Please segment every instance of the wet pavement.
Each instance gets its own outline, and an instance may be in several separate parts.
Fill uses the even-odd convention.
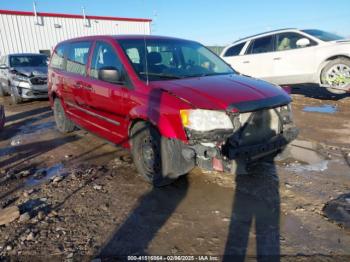
[[[51,111],[47,101],[27,102],[21,105],[10,105],[8,98],[0,101],[5,104],[7,120],[6,127],[0,134],[0,203],[2,208],[18,205],[22,217],[0,228],[0,257],[10,255],[46,261],[49,253],[51,258],[89,261],[95,257],[113,257],[134,254],[163,255],[227,255],[219,259],[228,261],[260,258],[267,261],[321,260],[328,261],[343,261],[350,257],[350,197],[350,97],[328,95],[312,92],[306,87],[298,87],[293,95],[293,113],[300,132],[299,138],[272,162],[261,162],[252,168],[249,175],[235,176],[196,169],[173,184],[162,188],[153,188],[138,175],[127,151],[81,130],[65,135],[60,134],[55,127]],[[335,112],[310,112],[304,108],[323,108],[325,104],[335,108]]]

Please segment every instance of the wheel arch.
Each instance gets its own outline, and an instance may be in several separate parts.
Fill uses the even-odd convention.
[[[152,114],[147,114],[147,108],[135,108],[129,113],[130,117],[128,129],[128,135],[130,138],[131,131],[133,127],[134,127],[136,123],[141,121],[150,123],[161,135],[161,136],[172,139],[178,139],[183,141],[187,141],[187,137],[184,130],[179,128],[179,125],[182,125],[179,118],[178,122],[176,118],[177,117],[164,115],[165,114],[156,113],[157,117]]]
[[[322,71],[327,64],[329,62],[336,59],[343,58],[350,60],[350,55],[346,54],[336,54],[338,55],[333,55],[329,57],[322,61],[320,65],[319,66],[316,77],[319,84],[322,85]]]

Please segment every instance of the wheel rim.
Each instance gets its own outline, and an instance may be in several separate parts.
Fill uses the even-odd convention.
[[[141,146],[141,151],[142,161],[144,166],[150,175],[151,174],[159,172],[160,168],[160,161],[159,149],[158,145],[151,136],[148,136],[143,139]],[[149,178],[153,178],[153,175],[152,177]]]
[[[340,89],[344,88],[350,84],[350,66],[343,64],[336,64],[331,67],[331,68],[327,70],[324,81],[331,87],[336,88],[340,88]]]

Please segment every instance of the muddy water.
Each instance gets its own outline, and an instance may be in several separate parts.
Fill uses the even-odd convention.
[[[337,112],[337,107],[332,105],[323,105],[321,106],[305,106],[303,109],[303,111],[307,112],[311,112],[324,113],[333,114]]]
[[[64,167],[62,163],[58,163],[58,164],[52,166],[48,168],[42,168],[36,171],[35,174],[37,175],[34,175],[31,177],[25,180],[25,186],[28,187],[33,187],[38,185],[42,183],[50,181],[54,176],[58,175],[62,175]]]

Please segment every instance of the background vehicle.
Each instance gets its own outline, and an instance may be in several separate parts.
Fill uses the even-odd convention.
[[[115,143],[130,147],[135,164],[139,172],[156,185],[163,185],[190,171],[196,165],[204,168],[235,173],[244,172],[246,164],[267,155],[275,154],[297,135],[293,125],[290,106],[291,99],[281,88],[265,82],[238,75],[225,63],[205,47],[195,42],[180,39],[152,36],[96,36],[74,39],[58,44],[51,58],[48,77],[49,96],[58,129],[62,132],[71,132],[78,125]]]
[[[40,54],[11,54],[1,57],[0,62],[0,79],[1,83],[0,88],[0,97],[10,93],[13,103],[18,104],[24,99],[48,98],[47,87],[47,56]]]
[[[286,84],[315,83],[325,87],[331,92],[336,93],[344,93],[350,91],[350,40],[346,40],[337,35],[319,30],[312,29],[308,30],[288,29],[283,29],[260,34],[241,39],[226,47],[221,53],[221,57],[240,73],[263,79],[278,84]]]

